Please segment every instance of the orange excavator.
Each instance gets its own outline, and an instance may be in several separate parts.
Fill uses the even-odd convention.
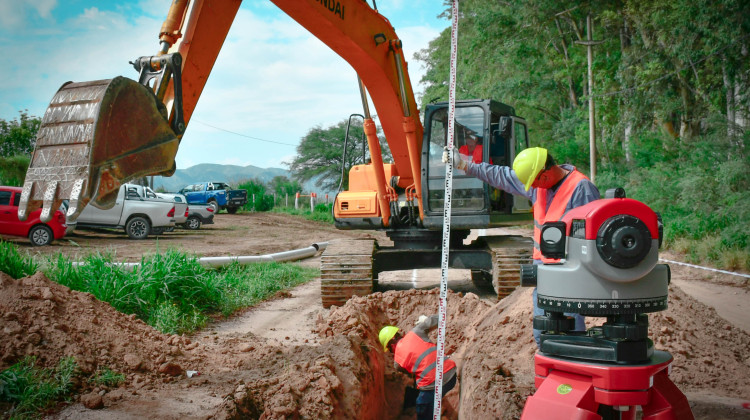
[[[349,190],[338,193],[333,207],[336,226],[341,229],[385,230],[394,246],[381,247],[373,240],[343,241],[329,245],[321,259],[323,306],[340,305],[353,295],[370,293],[379,272],[402,269],[440,267],[445,176],[442,154],[447,143],[448,103],[427,104],[423,125],[407,70],[401,42],[388,20],[364,0],[270,0],[348,62],[358,74],[364,112],[364,129],[371,162],[355,166],[349,172]],[[174,156],[242,0],[174,0],[159,34],[159,47],[155,55],[140,57],[132,62],[139,80],[124,77],[81,83],[66,82],[56,93],[44,115],[22,193],[18,216],[23,218],[36,208],[43,207],[41,218],[49,218],[64,198],[69,200],[68,218],[75,218],[88,203],[105,209],[112,206],[120,185],[132,179],[148,175],[171,175],[175,169]],[[450,266],[471,269],[474,279],[491,282],[501,298],[518,285],[518,266],[530,258],[531,240],[510,236],[481,237],[464,246],[470,229],[483,229],[531,219],[530,202],[492,188],[473,177],[457,174],[453,179]],[[456,147],[462,146],[469,135],[481,139],[481,160],[507,166],[519,151],[529,146],[526,123],[512,107],[492,100],[463,100],[456,103]],[[384,163],[368,101],[369,94],[393,157],[393,163]]]

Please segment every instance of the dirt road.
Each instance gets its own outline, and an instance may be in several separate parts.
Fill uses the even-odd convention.
[[[377,350],[377,330],[387,322],[407,328],[420,313],[435,312],[439,270],[413,270],[382,275],[375,295],[353,299],[343,307],[324,310],[320,304],[319,281],[298,287],[285,295],[210,327],[192,337],[163,336],[139,322],[39,278],[15,282],[0,277],[0,313],[14,313],[9,325],[18,325],[16,336],[0,337],[0,342],[14,343],[51,364],[63,354],[76,355],[91,366],[105,365],[127,374],[126,384],[113,389],[102,387],[88,388],[73,404],[49,418],[70,419],[197,418],[295,418],[411,418],[413,411],[402,411],[404,378],[392,370],[388,357]],[[678,266],[673,267],[669,310],[651,316],[651,331],[657,346],[675,355],[672,379],[688,396],[697,419],[750,418],[750,377],[750,322],[747,284]],[[447,350],[464,364],[459,389],[446,397],[447,418],[517,418],[527,395],[533,392],[533,356],[535,347],[530,337],[530,291],[520,289],[500,304],[468,281],[468,271],[450,270],[450,287],[462,293],[449,295],[449,324]],[[32,249],[19,239],[20,247],[42,254],[63,253],[77,258],[92,252],[113,251],[119,261],[138,261],[142,254],[173,247],[203,256],[256,255],[306,247],[313,243],[353,237],[374,237],[383,243],[389,243],[381,233],[336,231],[333,227],[277,214],[217,215],[217,224],[196,232],[178,231],[153,240],[131,242],[121,233],[81,233],[52,247]],[[28,341],[22,331],[34,331],[45,339]],[[318,267],[319,256],[300,263]],[[200,376],[187,377],[188,370],[200,371]],[[433,291],[399,290],[415,287]]]

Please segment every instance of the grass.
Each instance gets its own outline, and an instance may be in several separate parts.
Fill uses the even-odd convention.
[[[0,269],[18,278],[34,273],[38,267],[42,266],[48,278],[76,290],[93,294],[97,299],[110,303],[116,310],[135,315],[163,333],[178,334],[193,332],[202,327],[212,317],[229,315],[241,308],[257,304],[278,292],[306,282],[318,276],[319,270],[286,263],[258,263],[244,266],[233,264],[221,269],[203,268],[195,257],[173,250],[143,258],[140,267],[130,272],[116,265],[111,254],[93,254],[85,258],[83,265],[77,265],[60,254],[40,265],[27,255],[21,255],[13,243],[0,242]],[[73,358],[62,359],[55,369],[37,368],[34,358],[26,358],[0,373],[0,411],[4,411],[2,418],[18,419],[37,418],[57,402],[68,398],[72,392],[78,370]],[[125,380],[125,376],[103,366],[87,380],[91,385],[115,387]]]
[[[20,254],[16,245],[9,242],[4,241],[0,239],[0,271],[4,272],[14,278],[17,279],[31,275],[35,273],[39,266],[28,254]]]
[[[289,207],[274,207],[272,211],[282,213],[288,214],[304,218],[310,220],[331,224],[335,223],[334,222],[332,211],[332,203],[327,204],[319,204],[315,206],[314,211],[310,211],[308,207],[301,209],[296,209]]]
[[[124,374],[116,372],[105,366],[99,368],[95,373],[89,380],[90,383],[97,386],[104,386],[113,388],[118,386],[125,381],[126,378]]]
[[[131,272],[113,264],[113,256],[105,254],[93,254],[86,258],[83,265],[76,266],[61,254],[47,262],[46,273],[49,278],[72,289],[90,293],[100,300],[109,303],[118,311],[136,316],[163,333],[172,334],[190,333],[203,327],[212,316],[227,316],[241,308],[255,304],[271,296],[278,291],[295,286],[317,277],[318,270],[292,264],[272,263],[261,263],[244,266],[234,264],[221,269],[203,268],[194,257],[178,251],[170,250],[164,253],[142,258],[140,266]]]
[[[10,419],[24,419],[38,417],[39,413],[49,408],[58,401],[65,400],[71,395],[78,370],[75,360],[71,358],[62,358],[55,369],[38,368],[35,364],[35,358],[28,357],[0,373],[0,402],[9,403],[12,407],[7,414]]]

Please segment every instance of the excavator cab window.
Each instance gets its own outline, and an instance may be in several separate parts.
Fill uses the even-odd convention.
[[[503,117],[496,113],[492,113],[490,119],[490,135],[489,155],[490,163],[501,166],[510,166],[512,163],[508,157],[511,156],[512,126],[512,119],[509,117]],[[501,190],[488,186],[490,206],[493,211],[497,211],[506,212],[512,204],[512,197],[507,193]]]
[[[445,173],[445,165],[442,161],[442,154],[447,142],[448,124],[447,107],[434,112],[428,125],[430,144],[429,151],[428,182],[428,208],[432,210],[441,210],[444,205]],[[454,141],[454,148],[465,159],[477,162],[487,161],[484,139],[485,135],[484,124],[485,112],[483,108],[477,106],[457,107],[455,112]],[[466,211],[480,211],[485,208],[484,189],[483,183],[475,177],[467,176],[463,171],[455,170],[453,181],[452,209],[457,212]]]

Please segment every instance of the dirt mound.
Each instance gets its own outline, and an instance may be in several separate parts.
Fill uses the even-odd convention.
[[[649,316],[650,328],[650,335],[658,349],[670,352],[674,358],[670,377],[683,392],[703,390],[719,391],[721,395],[750,400],[750,335],[719,317],[714,309],[706,306],[687,295],[679,288],[670,286],[669,306],[667,310]]]
[[[36,356],[38,366],[53,367],[64,356],[74,356],[81,371],[88,373],[105,366],[120,372],[155,376],[165,372],[169,374],[180,373],[182,364],[188,357],[185,353],[196,346],[188,338],[164,335],[132,316],[125,315],[115,310],[108,304],[97,300],[91,294],[78,292],[51,281],[40,273],[16,281],[5,273],[0,273],[0,315],[4,321],[0,334],[0,371],[26,356]]]

